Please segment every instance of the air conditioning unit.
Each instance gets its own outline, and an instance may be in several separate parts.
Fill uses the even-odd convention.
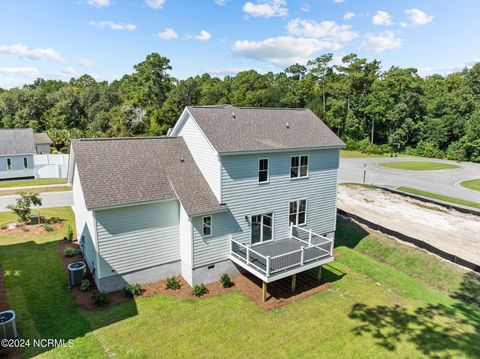
[[[3,339],[16,339],[18,336],[16,325],[16,320],[15,322],[16,317],[14,311],[10,310],[0,312],[0,340]]]
[[[84,279],[84,275],[86,266],[84,262],[75,262],[68,265],[68,275],[69,287],[71,288],[75,286],[80,285],[83,279]]]

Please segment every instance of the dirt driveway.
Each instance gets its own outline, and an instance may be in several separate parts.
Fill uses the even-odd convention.
[[[434,204],[426,203],[382,190],[373,188],[353,187],[340,185],[338,195],[338,207],[384,227],[424,241],[444,251],[469,261],[480,265],[480,217],[451,210]]]

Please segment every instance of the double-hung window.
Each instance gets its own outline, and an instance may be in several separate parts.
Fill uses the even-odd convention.
[[[293,179],[294,178],[298,178],[307,177],[308,175],[308,155],[304,155],[302,156],[292,156],[291,159],[291,173],[290,177]]]
[[[260,183],[265,183],[269,181],[269,166],[268,159],[259,159],[258,181]]]
[[[212,217],[210,216],[206,216],[202,218],[202,232],[203,236],[208,236],[212,235]]]
[[[290,224],[297,225],[301,225],[306,224],[306,219],[307,203],[306,199],[301,199],[303,200],[298,200],[290,202],[289,213],[289,220]]]
[[[12,160],[11,158],[7,158],[6,161],[6,166],[8,171],[11,171],[13,169]]]

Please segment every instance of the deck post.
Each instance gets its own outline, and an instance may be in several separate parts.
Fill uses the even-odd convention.
[[[249,247],[246,247],[246,263],[248,264],[250,260],[250,256]]]
[[[301,246],[301,256],[300,265],[303,266],[304,264],[304,246]]]
[[[294,292],[296,288],[296,274],[293,274],[292,276],[291,287],[291,291]]]
[[[309,236],[308,241],[309,245],[311,245],[312,239],[312,231],[310,228],[309,232]]]
[[[291,222],[289,225],[289,238],[292,238],[293,234],[293,226]]]
[[[264,302],[266,301],[267,293],[267,283],[263,281],[262,282],[262,301]]]
[[[320,281],[321,281],[321,273],[322,267],[320,266],[318,267],[317,280]]]

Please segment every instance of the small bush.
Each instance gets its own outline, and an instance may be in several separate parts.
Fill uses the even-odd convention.
[[[172,276],[173,277],[168,277],[166,283],[166,288],[169,289],[176,290],[180,289],[180,283],[177,278]]]
[[[66,247],[64,250],[64,256],[67,257],[73,257],[75,254],[75,249],[71,247]]]
[[[8,225],[4,224],[6,225],[2,225],[0,228],[0,229],[4,230],[8,229]]]
[[[55,230],[54,229],[50,224],[46,223],[42,226],[44,226],[44,228],[47,232],[51,232]]]
[[[48,221],[48,223],[53,224],[61,223],[63,220],[61,218],[57,217],[51,217]]]
[[[200,297],[208,293],[208,290],[203,283],[202,284],[196,285],[192,290],[191,294],[195,296]]]
[[[17,227],[18,228],[23,232],[28,232],[29,230],[27,226],[26,225],[22,225]]]
[[[73,230],[71,225],[69,225],[67,229],[67,235],[66,233],[67,240],[72,241],[73,239]]]
[[[143,290],[140,284],[136,283],[138,284],[128,284],[124,287],[124,291],[127,296],[129,297],[133,297],[137,296],[141,294]]]
[[[92,295],[91,299],[93,304],[97,307],[102,307],[107,305],[108,303],[108,299],[106,293],[102,292],[94,292]]]
[[[432,158],[443,158],[445,157],[444,152],[437,147],[434,143],[426,141],[420,141],[417,145],[413,152],[414,155],[423,157]]]
[[[82,280],[82,281],[80,285],[80,290],[85,292],[89,290],[91,286],[91,282],[87,279],[86,279]]]
[[[232,286],[232,283],[230,278],[228,274],[226,273],[221,276],[220,281],[223,287],[224,288],[228,288]]]

